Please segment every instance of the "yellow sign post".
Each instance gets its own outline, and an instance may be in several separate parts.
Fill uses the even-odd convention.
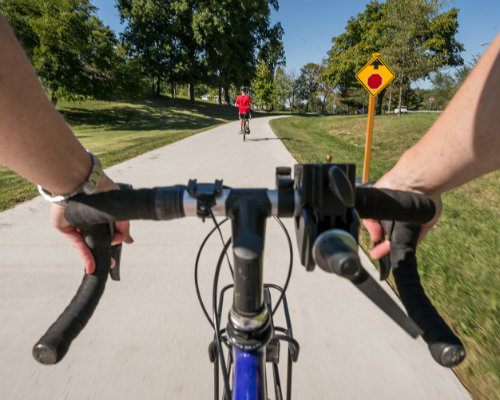
[[[368,180],[371,155],[371,150],[373,129],[375,109],[376,97],[395,77],[394,73],[389,68],[380,57],[380,53],[373,53],[372,57],[370,60],[355,76],[363,86],[370,94],[368,110],[367,136],[366,140],[362,182],[366,183]]]

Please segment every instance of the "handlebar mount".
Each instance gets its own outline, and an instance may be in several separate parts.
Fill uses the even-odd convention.
[[[309,271],[313,270],[315,266],[312,248],[318,236],[329,229],[340,229],[349,233],[358,242],[359,219],[354,209],[355,201],[355,164],[301,164],[295,166],[294,175],[294,187],[298,193],[299,203],[294,219],[297,241],[302,265]]]

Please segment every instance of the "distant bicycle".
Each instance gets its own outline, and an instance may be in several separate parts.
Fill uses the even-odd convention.
[[[250,132],[249,123],[250,116],[250,113],[243,113],[245,114],[241,114],[241,122],[240,133],[242,134],[244,143],[246,140],[246,134],[247,136]]]
[[[254,110],[253,109],[252,100],[248,93],[248,89],[245,85],[240,88],[240,95],[236,99],[234,104],[238,109],[240,120],[240,132],[243,136],[243,141],[246,141],[246,135],[250,133],[249,124],[249,120],[251,117],[250,113],[250,109]]]

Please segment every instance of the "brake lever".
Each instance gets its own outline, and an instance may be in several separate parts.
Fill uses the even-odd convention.
[[[110,276],[112,280],[116,281],[120,281],[120,265],[121,255],[122,245],[120,242],[119,244],[111,246],[111,258],[115,261],[114,265],[109,271]]]
[[[398,305],[366,270],[362,265],[357,254],[357,243],[353,237],[346,232],[341,230],[328,230],[319,235],[314,244],[312,252],[315,263],[326,272],[333,273],[348,279],[367,297],[382,311],[411,336],[415,338],[423,333],[416,323],[405,314]]]
[[[111,246],[111,257],[115,262],[113,267],[109,269],[110,278],[115,281],[120,281],[120,267],[121,257],[122,243]],[[133,189],[132,185],[123,183],[118,183],[119,188],[122,190]],[[110,223],[109,226],[110,226],[111,240],[113,240],[115,229],[114,223]]]
[[[379,264],[380,280],[382,281],[387,280],[391,271],[390,252],[379,259]],[[391,222],[387,221],[379,221],[383,229],[388,232],[388,236],[387,240],[391,241],[392,232],[394,228],[394,221]],[[375,246],[385,241],[386,238],[383,230],[380,240],[374,244]],[[390,228],[388,227],[390,223]]]
[[[387,280],[390,274],[391,270],[390,257],[388,253],[378,260],[380,276],[380,280],[382,281]],[[379,241],[374,243],[375,246],[381,243],[385,240],[385,236],[383,233],[382,236],[380,240]]]

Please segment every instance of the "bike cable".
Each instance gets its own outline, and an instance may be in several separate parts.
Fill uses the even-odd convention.
[[[231,395],[228,370],[227,371],[224,355],[222,348],[221,342],[222,337],[220,329],[220,320],[218,314],[217,296],[218,292],[218,284],[219,276],[223,261],[226,254],[227,250],[232,242],[232,238],[229,238],[221,252],[216,268],[214,276],[213,284],[212,301],[213,321],[217,350],[219,355],[219,359],[223,377],[224,385],[227,394]]]
[[[288,271],[287,277],[279,298],[273,310],[271,314],[273,317],[275,313],[284,297],[290,281],[292,272],[293,264],[293,249],[291,239],[287,229],[283,223],[278,217],[274,217],[283,230],[287,239],[288,244],[289,248],[290,256]]]
[[[195,282],[195,287],[199,303],[206,318],[214,330],[215,330],[212,320],[204,304],[199,287],[198,270],[199,272],[199,263],[203,249],[208,240],[216,230],[219,230],[220,235],[224,246],[224,241],[219,227],[229,220],[229,218],[225,218],[222,222],[218,223],[215,220],[216,225],[207,235],[200,246],[196,259],[195,264],[194,276]],[[233,272],[231,264],[229,259],[227,259],[231,271],[231,275],[233,276]]]

